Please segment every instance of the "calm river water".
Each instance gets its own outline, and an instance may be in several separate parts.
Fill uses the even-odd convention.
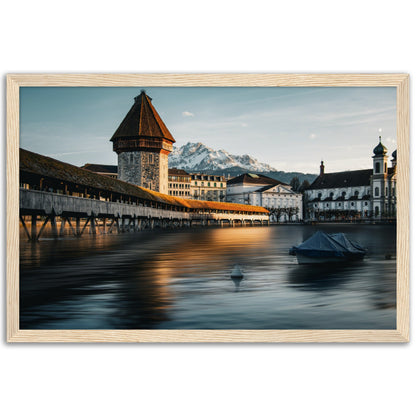
[[[330,224],[314,226],[286,225],[265,227],[189,229],[91,236],[87,235],[81,238],[43,239],[37,243],[30,243],[21,237],[20,254],[20,329],[317,329],[394,329],[396,325],[396,260],[385,260],[385,254],[395,254],[396,240],[396,228],[392,226]],[[330,266],[298,265],[295,257],[287,255],[289,248],[305,240],[317,230],[328,232],[343,232],[367,248],[369,253],[364,260],[346,265]],[[243,267],[244,277],[238,289],[230,277],[231,269],[237,263]]]

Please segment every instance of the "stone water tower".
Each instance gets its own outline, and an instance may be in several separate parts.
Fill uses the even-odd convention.
[[[112,137],[113,149],[118,154],[118,179],[127,182],[152,190],[167,194],[168,190],[168,156],[173,148],[174,139],[152,104],[152,99],[142,90],[140,95],[135,97],[133,105]]]

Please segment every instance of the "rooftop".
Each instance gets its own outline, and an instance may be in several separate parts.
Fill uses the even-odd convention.
[[[277,184],[288,185],[284,183],[272,178],[268,177],[264,175],[251,173],[245,173],[234,178],[227,181],[227,185],[238,184],[247,184],[264,185],[262,186],[271,185],[279,185]]]
[[[117,174],[118,172],[118,167],[117,165],[113,165],[93,164],[87,163],[80,168],[85,169],[86,169],[93,172],[100,173]]]
[[[344,187],[365,186],[369,186],[371,177],[373,173],[373,169],[368,169],[364,170],[348,171],[332,173],[327,173],[323,175],[317,177],[307,190],[319,189],[338,188]]]
[[[152,104],[151,99],[143,90],[139,96],[135,97],[135,102],[121,123],[112,137],[111,141],[120,138],[135,138],[139,137],[156,138],[165,138],[173,143],[176,142]]]

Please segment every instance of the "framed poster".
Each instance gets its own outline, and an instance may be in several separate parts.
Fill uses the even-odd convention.
[[[125,75],[87,74],[23,74],[7,76],[7,316],[9,342],[407,342],[409,338],[409,90],[407,74],[139,74]]]

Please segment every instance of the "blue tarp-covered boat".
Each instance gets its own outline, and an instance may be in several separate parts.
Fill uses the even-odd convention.
[[[339,262],[362,259],[365,255],[367,251],[357,243],[351,240],[343,233],[329,234],[319,231],[299,245],[293,247],[289,250],[289,254],[296,255],[299,264],[335,262]]]

